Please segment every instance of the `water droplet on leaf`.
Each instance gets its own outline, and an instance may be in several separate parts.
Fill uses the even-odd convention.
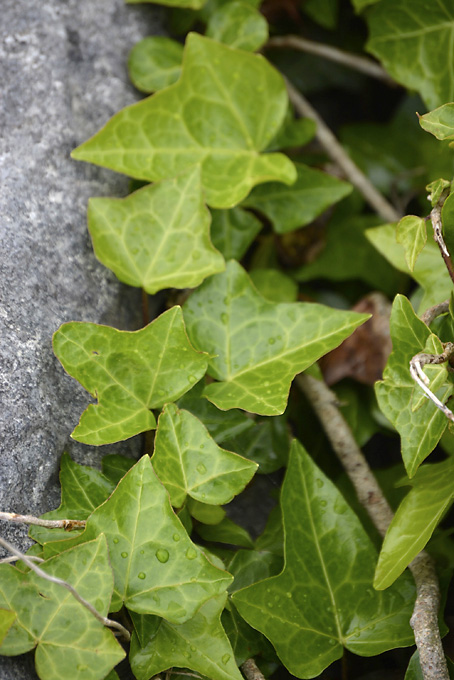
[[[144,580],[146,578],[146,574],[144,572],[140,572],[138,575],[138,578],[142,580]]]
[[[222,660],[223,664],[227,664],[230,659],[230,654],[227,654],[227,653],[222,656]]]
[[[197,552],[194,548],[190,547],[189,547],[186,552],[186,558],[190,560],[192,560],[196,558],[197,556]]]
[[[169,559],[169,552],[165,549],[160,548],[156,552],[156,558],[162,563],[166,563]]]
[[[206,473],[207,470],[205,465],[202,463],[201,463],[197,465],[197,468],[196,468],[199,473],[202,474]]]
[[[122,558],[126,558],[128,557],[128,553],[126,552],[122,552],[121,555]]]

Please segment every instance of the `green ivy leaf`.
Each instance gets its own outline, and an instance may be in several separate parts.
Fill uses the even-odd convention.
[[[289,106],[286,113],[283,124],[267,147],[267,151],[272,151],[282,149],[287,149],[305,146],[309,142],[314,138],[316,131],[316,123],[312,119],[306,118],[301,118],[295,119],[293,109]]]
[[[361,12],[364,8],[368,6],[376,3],[382,1],[380,0],[351,0],[354,7],[357,13]]]
[[[256,209],[270,219],[276,232],[283,234],[308,224],[329,207],[351,193],[353,186],[324,172],[310,168],[300,163],[296,163],[297,173],[297,181],[290,187],[286,187],[277,182],[271,183],[255,188],[242,204],[247,207]]]
[[[188,668],[213,680],[243,680],[236,665],[233,651],[220,621],[220,615],[225,603],[225,595],[213,598],[204,604],[191,620],[179,625],[173,625],[157,617],[132,615],[136,631],[133,636],[131,644],[130,657],[132,671],[138,680],[146,680],[171,667]]]
[[[223,255],[226,260],[233,259],[241,260],[249,247],[261,229],[262,225],[261,221],[251,213],[237,207],[230,210],[212,210],[211,238],[214,245]]]
[[[238,550],[229,564],[229,572],[234,576],[234,580],[229,588],[229,592],[232,593],[260,581],[275,575],[282,571],[283,561],[281,556],[268,551],[248,550]]]
[[[223,611],[221,617],[222,625],[229,640],[235,655],[235,661],[239,667],[246,659],[254,657],[262,651],[269,643],[260,633],[249,626],[237,612],[234,606],[230,604],[230,608]]]
[[[173,404],[167,404],[163,410],[159,418],[155,441],[155,448],[152,461],[156,474],[169,492],[172,505],[179,508],[183,505],[188,495],[194,499],[210,505],[221,505],[229,502],[244,489],[257,470],[257,464],[219,447],[210,435],[202,422],[188,411],[180,410]]]
[[[261,295],[268,300],[274,302],[296,302],[298,295],[298,286],[293,279],[277,269],[258,269],[250,270],[249,275],[251,280]]]
[[[253,548],[254,544],[247,530],[235,523],[226,516],[221,522],[214,525],[198,525],[197,532],[203,540],[234,545],[246,548]]]
[[[268,474],[279,469],[287,464],[288,454],[290,443],[286,415],[260,419],[249,429],[225,441],[225,446],[244,457],[254,461],[259,465],[258,474]]]
[[[59,508],[42,515],[42,519],[70,519],[83,520],[87,519],[91,512],[104,502],[115,488],[114,484],[99,471],[93,468],[75,463],[67,453],[63,453],[60,466],[61,502]],[[69,534],[63,529],[50,529],[38,526],[31,526],[29,532],[30,537],[42,545],[48,541],[54,541],[68,538]]]
[[[373,545],[356,516],[335,487],[314,464],[298,442],[294,442],[281,497],[284,522],[285,550],[285,565],[282,573],[236,592],[232,597],[235,606],[250,625],[259,630],[271,641],[282,661],[291,673],[301,678],[318,676],[329,664],[342,656],[344,647],[359,655],[371,656],[396,647],[411,645],[413,641],[409,623],[414,601],[414,589],[410,579],[402,578],[392,591],[377,592],[372,589],[373,571],[376,555]]]
[[[375,575],[374,587],[378,589],[388,588],[403,571],[413,559],[425,546],[439,522],[454,500],[454,457],[449,457],[445,462],[429,465],[425,465],[419,468],[411,482],[412,489],[402,501],[387,531],[379,557]]]
[[[204,601],[223,592],[230,583],[231,576],[211,565],[199,548],[192,543],[182,525],[172,510],[167,492],[155,475],[148,456],[143,456],[119,483],[111,497],[102,505],[94,511],[87,521],[85,532],[75,540],[80,544],[104,532],[108,542],[111,562],[115,579],[115,584],[110,611],[118,611],[123,603],[132,611],[155,614],[175,623],[181,623],[191,618]],[[65,550],[70,544],[67,540],[45,545],[45,554]]]
[[[393,296],[398,288],[400,277],[382,254],[375,249],[366,236],[366,229],[377,224],[377,217],[362,215],[337,218],[330,219],[326,231],[326,245],[320,253],[313,261],[303,265],[293,273],[296,280],[303,282],[320,278],[337,281],[360,279],[373,287],[384,291]],[[348,257],[345,250],[346,243],[348,243]]]
[[[430,195],[430,199],[432,207],[435,207],[439,201],[443,192],[451,187],[451,182],[442,178],[440,178],[426,185],[426,190]]]
[[[259,155],[278,130],[284,117],[287,106],[287,96],[283,78],[262,57],[231,48],[194,33],[187,37],[181,78],[176,84],[116,114],[101,131],[73,152],[72,157],[107,167],[139,179],[154,181],[174,176],[199,163],[202,168],[202,183],[207,203],[212,207],[228,209],[243,199],[255,184],[274,180],[291,184],[296,179],[296,171],[290,160],[282,154]]]
[[[181,74],[183,55],[183,45],[169,38],[160,36],[153,36],[141,40],[131,49],[128,59],[128,69],[130,78],[135,87],[144,93],[151,93],[160,90],[173,84],[178,80]]]
[[[410,6],[407,0],[381,0],[370,12],[367,16],[370,33],[370,39],[366,48],[380,60],[386,69],[394,79],[408,88],[419,92],[429,108],[435,107],[454,99],[454,74],[447,66],[447,56],[449,52],[454,28],[454,12],[451,0],[439,0],[435,3],[427,3],[423,0],[413,0]]]
[[[181,308],[176,306],[164,313],[146,327],[133,333],[91,323],[73,322],[65,324],[54,334],[53,345],[55,353],[67,372],[79,381],[88,392],[98,398],[98,404],[88,406],[73,433],[73,438],[84,443],[99,445],[123,440],[156,427],[155,417],[150,409],[160,407],[165,403],[178,398],[205,374],[207,363],[207,355],[193,349],[186,335]]]
[[[205,385],[204,381],[201,381],[178,400],[178,406],[190,412],[198,418],[203,423],[214,440],[219,444],[230,440],[254,428],[254,421],[240,410],[234,409],[227,412],[219,410],[218,408],[202,397],[203,392]]]
[[[290,384],[295,375],[304,370],[324,354],[340,344],[358,326],[366,321],[369,316],[337,310],[311,303],[274,303],[266,301],[255,289],[246,273],[238,263],[231,261],[227,266],[226,272],[210,278],[185,302],[184,311],[189,335],[194,345],[218,356],[210,360],[208,373],[221,382],[210,384],[205,388],[204,395],[221,409],[239,408],[264,415],[279,415],[285,410]]]
[[[380,409],[401,435],[402,457],[409,477],[413,476],[421,462],[434,450],[448,423],[445,415],[428,399],[416,413],[412,410],[414,394],[419,395],[421,390],[412,379],[409,370],[409,363],[412,357],[425,350],[427,341],[431,333],[429,329],[416,315],[409,301],[403,295],[397,295],[392,308],[390,327],[393,349],[384,372],[384,380],[375,384],[376,393]],[[439,398],[445,402],[452,392],[453,385],[444,385],[444,392]]]
[[[131,458],[118,454],[108,454],[102,458],[102,471],[105,477],[106,477],[116,486],[122,478],[137,461]]]
[[[145,187],[122,199],[102,198],[90,198],[88,209],[88,224],[96,256],[104,265],[112,270],[121,281],[129,285],[141,287],[150,294],[166,288],[196,288],[206,277],[223,270],[226,266],[222,257],[212,245],[209,234],[210,214],[203,201],[201,190],[200,167],[196,166],[178,177]]]
[[[1,652],[1,646],[9,630],[13,624],[16,618],[16,613],[10,609],[6,609],[2,607],[0,610],[0,654]]]
[[[397,225],[396,232],[396,241],[402,245],[405,251],[405,258],[409,269],[413,272],[417,258],[423,249],[427,241],[427,231],[425,219],[412,215],[407,215],[401,219]]]
[[[337,23],[339,10],[339,5],[338,0],[306,0],[303,5],[304,12],[323,27],[329,29],[334,29]]]
[[[15,612],[17,617],[0,648],[0,654],[13,655],[20,654],[36,647],[35,662],[37,672],[41,680],[60,680],[64,678],[94,680],[105,677],[113,666],[120,662],[125,654],[112,632],[101,623],[62,586],[50,582],[30,571],[25,575],[10,565],[0,565],[0,606],[5,604]],[[100,535],[98,539],[72,549],[39,565],[42,570],[49,574],[66,580],[103,616],[107,616],[113,585],[113,578],[108,555],[105,537]]]
[[[240,1],[232,1],[218,8],[210,17],[207,25],[206,36],[235,48],[250,51],[256,51],[268,40],[268,23],[263,15],[249,3]]]
[[[439,249],[433,239],[429,239],[419,256],[411,273],[406,262],[404,249],[400,244],[396,244],[396,224],[389,224],[366,230],[366,236],[376,249],[398,270],[408,274],[423,288],[424,294],[418,309],[423,312],[430,307],[450,297],[452,287],[452,283],[448,273],[442,262]]]
[[[217,525],[225,518],[226,514],[225,510],[219,505],[210,505],[193,499],[189,496],[186,506],[188,511],[193,518],[205,524],[212,525]]]
[[[450,140],[454,139],[454,103],[447,103],[419,117],[419,123],[424,130],[431,133],[439,140]]]

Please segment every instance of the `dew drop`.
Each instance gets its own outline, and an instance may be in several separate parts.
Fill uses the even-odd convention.
[[[220,318],[223,324],[227,324],[228,322],[228,315],[226,313],[222,313]]]
[[[192,254],[192,258],[197,261],[198,260],[201,258],[201,253],[198,251],[194,251]]]
[[[222,656],[222,660],[223,664],[227,664],[230,659],[230,654],[227,654],[227,653]]]
[[[270,337],[268,340],[268,344],[272,345],[275,344],[275,340],[276,341],[274,337]]]
[[[187,377],[189,378],[188,379],[189,383],[195,383],[197,379],[196,378],[195,376],[191,375]]]
[[[205,465],[202,463],[201,463],[197,465],[197,468],[196,468],[199,473],[202,474],[206,473],[207,470]]]
[[[316,480],[316,484],[318,488],[322,488],[324,485],[324,483],[322,479],[318,478]]]
[[[157,392],[159,396],[163,396],[165,394],[164,390],[160,389],[158,390],[157,391]]]
[[[119,540],[117,537],[113,539],[113,543],[116,544],[118,544]]]
[[[144,580],[146,578],[146,574],[144,572],[140,572],[138,575],[138,578],[142,580]]]
[[[122,552],[121,555],[122,558],[126,558],[128,557],[128,553],[126,552]]]
[[[329,640],[329,644],[332,646],[334,646],[336,643],[335,639],[331,638]]]
[[[197,552],[194,548],[190,547],[189,547],[186,552],[186,558],[190,560],[192,560],[196,558],[197,556]]]
[[[86,671],[88,667],[86,665],[82,664],[78,664],[77,666],[77,670],[80,671]]]
[[[162,563],[166,563],[169,559],[169,552],[165,549],[160,548],[156,552],[156,558]]]
[[[177,542],[180,540],[180,535],[176,533],[173,535],[173,539],[176,543]]]
[[[205,447],[204,443],[203,445],[202,443],[200,446],[200,449],[204,449]]]
[[[293,597],[292,593],[290,592],[286,592],[286,597],[290,599]]]
[[[142,554],[144,554],[144,550],[140,550],[140,554],[144,555]]]
[[[325,507],[327,506],[327,501],[323,500],[320,501],[320,506]]]
[[[196,647],[193,645],[191,645],[190,648],[192,652],[196,652]]]

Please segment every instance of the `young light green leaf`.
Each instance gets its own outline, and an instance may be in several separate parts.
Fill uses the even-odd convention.
[[[206,34],[209,37],[238,49],[253,51],[257,50],[268,40],[268,24],[264,16],[250,4],[246,2],[234,0],[225,4],[220,7],[211,15],[207,25]]]
[[[158,407],[181,396],[205,374],[207,363],[207,355],[194,349],[187,338],[180,307],[174,306],[144,328],[133,333],[91,323],[73,322],[65,324],[54,334],[53,345],[55,353],[67,372],[79,381],[88,392],[98,398],[98,404],[88,406],[73,433],[73,438],[84,443],[99,445],[123,440],[156,427],[155,417],[150,409]]]
[[[60,680],[67,677],[76,680],[100,680],[126,655],[111,631],[102,624],[63,587],[48,581],[30,571],[26,575],[9,565],[0,565],[0,607],[5,604],[15,612],[17,617],[0,648],[0,654],[13,655],[20,654],[36,647],[35,662],[37,672],[41,680]],[[91,541],[39,565],[48,574],[67,580],[103,617],[107,615],[113,587],[113,578],[108,555],[105,537],[100,535],[97,540]]]
[[[425,246],[427,239],[427,231],[425,219],[412,215],[407,215],[400,220],[396,229],[396,241],[402,245],[405,251],[405,258],[409,269],[413,272],[416,261],[419,255]]]
[[[205,385],[205,381],[201,381],[178,400],[178,406],[190,412],[198,418],[203,423],[214,440],[219,444],[229,441],[254,428],[254,421],[240,410],[234,409],[227,412],[219,410],[218,408],[202,397],[203,392]]]
[[[217,525],[225,518],[226,514],[225,510],[219,505],[210,505],[193,499],[189,496],[186,507],[191,517],[207,525]]]
[[[132,671],[138,680],[146,680],[171,667],[187,668],[213,680],[243,680],[236,665],[233,651],[220,621],[220,615],[225,603],[225,596],[221,595],[206,602],[191,620],[179,625],[174,625],[154,617],[133,615],[133,620],[136,631],[132,639],[130,657]]]
[[[60,466],[61,502],[59,508],[42,515],[42,519],[67,519],[86,520],[90,513],[105,501],[115,488],[115,484],[113,483],[99,471],[93,468],[75,463],[67,453],[63,453]],[[54,541],[68,538],[68,532],[64,529],[53,529],[37,526],[31,526],[29,532],[30,537],[42,545],[48,541]]]
[[[454,27],[454,9],[450,0],[439,0],[435,3],[427,3],[423,0],[413,0],[410,6],[406,0],[381,0],[370,12],[367,17],[370,33],[367,49],[380,60],[385,68],[395,80],[408,88],[419,92],[429,108],[433,108],[454,99],[454,73],[446,65],[446,55],[449,51]]]
[[[409,369],[409,363],[412,357],[425,350],[427,340],[431,334],[430,330],[416,315],[409,301],[402,294],[395,297],[391,317],[391,334],[393,349],[384,372],[384,380],[376,383],[375,388],[380,409],[401,435],[402,457],[409,477],[413,476],[421,462],[430,454],[437,444],[447,425],[446,416],[428,399],[415,414],[412,408],[414,390],[420,390],[411,377]],[[446,384],[441,399],[445,402],[453,390],[452,384]]]
[[[106,477],[116,486],[122,478],[137,461],[131,458],[118,454],[108,454],[102,458],[102,471],[105,477]]]
[[[312,221],[326,209],[351,193],[353,187],[349,184],[338,179],[324,172],[310,168],[297,162],[297,181],[290,187],[286,187],[279,183],[269,183],[263,186],[255,188],[242,204],[247,207],[255,209],[265,214],[271,221],[276,232],[282,234],[306,225]]]
[[[409,623],[414,601],[414,588],[410,579],[403,578],[393,586],[393,591],[375,592],[372,587],[373,571],[376,555],[374,547],[358,519],[335,487],[315,465],[298,442],[294,442],[281,497],[284,522],[285,550],[285,565],[281,574],[252,585],[233,594],[233,602],[248,623],[263,633],[272,643],[279,657],[292,674],[300,678],[317,677],[329,664],[342,656],[344,647],[359,655],[371,656],[393,648],[413,644]]]
[[[424,130],[434,135],[439,140],[450,140],[454,139],[454,103],[447,103],[449,104],[444,104],[434,110],[427,113],[419,117],[419,123]]]
[[[451,187],[451,182],[446,179],[440,178],[426,185],[426,190],[429,195],[430,193],[430,199],[432,207],[435,207],[439,201],[443,192]]]
[[[16,618],[16,614],[14,611],[2,607],[0,610],[0,655],[1,653],[1,646],[9,630],[13,624]]]
[[[208,276],[221,271],[225,268],[224,259],[211,243],[209,234],[210,214],[203,201],[201,190],[200,167],[196,166],[178,177],[147,186],[122,199],[110,198],[90,198],[88,209],[88,224],[96,257],[107,267],[111,269],[122,282],[142,288],[151,295],[164,288],[195,288]]]
[[[131,50],[128,59],[128,69],[131,80],[136,88],[145,93],[151,93],[162,89],[175,83],[181,75],[183,55],[183,45],[169,38],[161,36],[152,36],[139,41]]]
[[[172,510],[167,492],[155,475],[148,456],[143,456],[119,483],[111,497],[102,505],[94,511],[87,521],[85,532],[74,541],[82,543],[104,532],[108,542],[111,562],[115,579],[115,585],[110,611],[118,611],[123,603],[132,611],[155,614],[175,623],[181,623],[191,618],[204,601],[225,591],[231,580],[230,575],[214,567],[206,558],[200,549],[192,543],[182,525]],[[45,554],[65,550],[71,544],[68,540],[45,545]]]
[[[338,345],[369,317],[363,314],[341,311],[310,303],[274,303],[266,301],[255,289],[246,273],[238,263],[231,260],[225,273],[210,277],[185,303],[184,312],[189,335],[194,345],[218,356],[210,360],[209,374],[220,382],[209,384],[203,394],[221,409],[239,408],[262,415],[279,415],[285,410],[290,384],[295,375],[304,370],[324,354]]]
[[[261,295],[266,299],[273,302],[295,302],[298,296],[298,286],[293,279],[277,269],[261,269],[257,268],[250,271],[249,275],[253,283]]]
[[[220,448],[212,438],[202,422],[188,411],[180,410],[173,404],[167,404],[159,417],[152,463],[158,477],[169,492],[172,505],[179,508],[183,505],[188,495],[194,499],[210,505],[221,505],[229,502],[244,489],[257,470],[258,465],[234,453]]]
[[[247,530],[235,523],[226,516],[221,522],[215,525],[198,525],[197,532],[201,538],[207,541],[230,544],[246,548],[253,548],[254,544]]]
[[[174,176],[199,163],[202,168],[202,182],[207,203],[214,208],[230,208],[243,199],[255,184],[274,180],[291,184],[296,178],[296,171],[290,160],[282,154],[260,154],[280,127],[287,107],[287,96],[284,81],[277,71],[260,56],[237,50],[193,33],[187,37],[181,78],[176,84],[116,114],[101,131],[73,152],[74,158],[95,163],[139,179],[154,181]]]
[[[408,268],[403,248],[400,244],[396,245],[395,224],[389,224],[366,230],[366,236],[376,249],[397,269],[408,274],[423,288],[424,294],[419,306],[420,311],[423,312],[430,307],[450,297],[452,287],[452,283],[447,270],[443,265],[438,247],[433,239],[429,239],[419,256],[412,273]]]
[[[402,278],[389,263],[373,246],[366,237],[366,229],[378,224],[376,216],[351,216],[338,218],[334,216],[329,222],[326,229],[326,245],[314,260],[302,266],[294,272],[295,279],[302,282],[320,278],[337,281],[360,279],[373,287],[383,291],[392,296],[398,291],[399,282]],[[348,242],[348,256],[344,247]]]
[[[213,244],[223,255],[226,260],[233,259],[241,260],[241,259],[261,229],[262,225],[261,221],[251,213],[237,207],[230,210],[212,210],[211,237]]]
[[[380,554],[375,574],[374,588],[383,589],[392,584],[414,558],[426,545],[439,522],[454,500],[454,459],[451,455],[445,462],[421,466],[410,483],[412,488],[401,503],[387,531]]]

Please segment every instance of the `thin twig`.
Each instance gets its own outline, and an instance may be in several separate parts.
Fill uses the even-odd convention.
[[[57,520],[48,520],[39,518],[29,515],[21,515],[16,513],[0,512],[0,520],[10,521],[11,522],[28,524],[51,528],[62,528],[69,532],[74,529],[83,528],[86,526],[86,520],[80,520],[67,519]]]
[[[255,663],[254,659],[249,658],[241,665],[241,669],[243,673],[247,680],[265,680],[265,677]]]
[[[294,35],[289,35],[270,38],[263,49],[272,48],[291,48],[325,58],[353,69],[380,80],[391,86],[398,85],[378,63],[366,57],[328,45],[316,42]]]
[[[0,564],[9,563],[15,562],[19,560],[20,558],[16,556],[11,556],[9,557],[5,557],[0,560]],[[37,556],[33,556],[29,555],[28,558],[33,561],[39,563],[46,561],[42,558]]]
[[[423,322],[429,327],[434,320],[439,316],[448,312],[449,312],[449,306],[450,300],[446,300],[442,302],[431,307],[424,312],[420,317]]]
[[[437,355],[425,353],[416,354],[410,361],[410,374],[413,379],[439,410],[441,410],[448,419],[454,422],[454,413],[444,404],[443,404],[429,388],[430,382],[428,377],[423,371],[424,365],[439,365],[448,361],[454,353],[454,343],[445,343],[443,353]]]
[[[385,198],[376,188],[347,154],[331,130],[307,100],[290,82],[286,80],[289,97],[298,113],[313,120],[317,123],[316,137],[328,155],[342,170],[347,179],[357,188],[372,208],[387,222],[398,222],[402,216]]]
[[[448,191],[444,191],[441,195],[437,203],[433,208],[430,214],[430,217],[434,234],[434,239],[438,245],[443,259],[452,281],[454,284],[454,268],[451,256],[448,250],[443,237],[443,230],[441,213],[443,205],[448,195]]]
[[[380,534],[384,536],[392,518],[393,514],[364,456],[358,446],[348,425],[337,407],[337,398],[325,383],[308,375],[302,374],[296,379],[299,386],[308,398],[322,424],[336,454],[339,458],[355,488],[359,500],[368,513]],[[421,551],[409,566],[415,581],[417,595],[410,623],[413,629],[420,659],[420,664],[424,680],[449,680],[449,676],[438,627],[438,612],[440,604],[440,591],[433,561],[425,551]]]
[[[99,621],[104,625],[118,630],[126,640],[130,641],[130,633],[119,623],[101,615],[88,601],[83,598],[71,584],[57,577],[48,574],[35,564],[33,560],[28,556],[22,553],[6,540],[0,537],[0,545],[13,555],[22,561],[35,573],[42,578],[50,582],[61,586],[68,590],[79,603],[83,606]]]

